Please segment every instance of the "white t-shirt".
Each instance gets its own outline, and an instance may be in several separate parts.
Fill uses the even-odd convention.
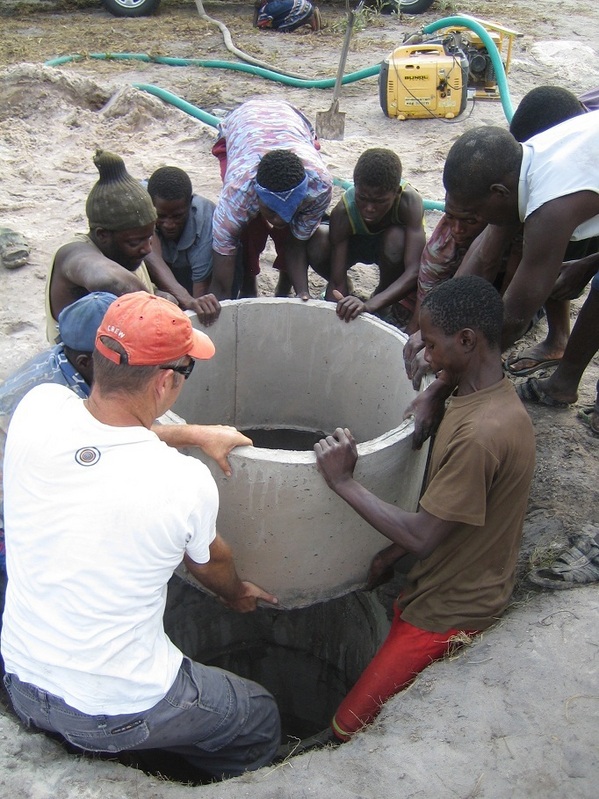
[[[599,110],[577,116],[533,137],[522,144],[523,155],[518,188],[519,215],[522,222],[536,210],[551,200],[577,192],[587,190],[599,193]],[[578,226],[571,235],[571,240],[580,240],[599,235],[599,214]]]
[[[8,584],[2,634],[2,650],[7,672],[63,698],[68,704],[87,714],[133,713],[150,708],[164,697],[175,678],[183,656],[163,631],[163,617],[168,581],[186,551],[195,562],[207,563],[218,511],[218,489],[208,469],[197,459],[183,455],[164,444],[145,427],[113,427],[98,422],[70,389],[56,385],[40,385],[27,394],[14,414],[9,431],[5,457],[5,508]]]

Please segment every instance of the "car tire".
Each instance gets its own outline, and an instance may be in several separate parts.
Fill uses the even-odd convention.
[[[160,0],[102,0],[104,7],[112,14],[116,16],[127,17],[138,17],[148,15],[156,11],[160,4]]]
[[[399,4],[402,12],[410,14],[418,14],[423,13],[429,9],[433,4],[434,0],[399,0]]]

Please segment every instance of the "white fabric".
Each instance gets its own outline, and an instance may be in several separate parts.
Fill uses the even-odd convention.
[[[577,192],[587,190],[599,193],[599,110],[572,118],[533,137],[523,144],[523,158],[520,173],[518,196],[520,220],[524,221],[536,210],[551,200]],[[571,235],[571,240],[580,240],[599,235],[599,214],[578,226]]]
[[[132,713],[148,709],[162,699],[174,681],[182,656],[163,631],[163,620],[167,583],[186,551],[196,563],[209,561],[209,545],[214,538],[218,503],[217,487],[206,465],[161,443],[154,433],[142,427],[114,427],[99,423],[69,388],[43,384],[31,390],[16,409],[9,431],[5,459],[5,507],[8,585],[2,635],[2,650],[7,672],[63,698],[70,705],[87,714]]]

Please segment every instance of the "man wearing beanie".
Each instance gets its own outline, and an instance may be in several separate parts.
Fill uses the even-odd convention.
[[[97,752],[166,748],[217,779],[267,765],[278,751],[280,722],[275,700],[262,686],[228,672],[189,660],[166,636],[163,623],[167,583],[182,559],[192,575],[236,612],[254,611],[259,600],[275,605],[276,597],[237,576],[230,549],[216,531],[219,492],[206,465],[163,444],[149,428],[176,400],[196,361],[211,358],[215,351],[211,339],[193,328],[187,314],[162,298],[140,292],[123,295],[111,304],[96,335],[94,356],[94,382],[89,398],[83,401],[62,385],[35,386],[16,408],[8,435],[5,468],[7,567],[9,576],[2,632],[2,650],[6,671],[5,684],[17,714],[27,725],[58,734],[80,749]]]
[[[86,204],[86,213],[89,223],[89,233],[75,235],[71,241],[59,248],[49,271],[46,286],[46,308],[47,338],[52,343],[56,340],[58,315],[62,309],[89,292],[104,291],[118,295],[143,290],[153,293],[154,289],[143,260],[151,251],[150,243],[155,230],[156,212],[150,197],[144,187],[128,173],[121,156],[99,149],[93,159],[99,173],[99,179],[90,192]],[[210,320],[217,316],[218,303],[214,297],[206,297],[201,306],[190,308],[198,313],[201,320],[206,321],[204,311],[208,309]],[[159,285],[159,289],[168,293],[169,285]]]
[[[291,285],[302,299],[309,299],[308,265],[320,273],[328,269],[328,234],[319,227],[332,196],[332,179],[318,151],[320,147],[313,127],[303,114],[287,102],[255,99],[244,103],[226,117],[220,127],[220,137],[212,151],[219,160],[224,185],[213,218],[213,277],[211,289],[219,299],[232,297],[237,252],[242,247],[244,275],[241,292],[243,296],[255,296],[260,255],[270,235],[278,254],[273,266],[281,270],[276,296],[286,296]]]

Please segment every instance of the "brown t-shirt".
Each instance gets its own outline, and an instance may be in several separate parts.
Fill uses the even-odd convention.
[[[466,396],[452,397],[433,446],[427,487],[420,503],[422,508],[438,518],[461,523],[426,559],[416,563],[408,575],[408,584],[399,601],[403,618],[413,625],[429,631],[444,632],[449,629],[483,630],[492,625],[505,608],[512,592],[523,523],[535,461],[535,441],[531,421],[510,381],[505,377],[498,384]]]

